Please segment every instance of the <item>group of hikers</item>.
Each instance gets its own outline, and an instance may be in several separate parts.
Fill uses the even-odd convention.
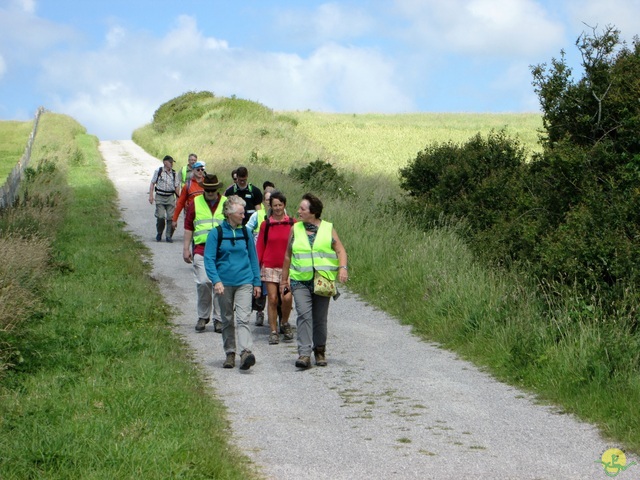
[[[298,355],[295,366],[302,369],[310,369],[312,352],[317,366],[326,366],[327,317],[330,299],[338,297],[334,281],[347,282],[347,254],[332,224],[321,219],[323,205],[319,198],[310,193],[303,195],[297,211],[298,220],[287,214],[287,198],[272,182],[264,181],[262,190],[248,182],[248,168],[241,166],[232,171],[233,184],[224,189],[216,174],[206,172],[206,164],[198,159],[196,153],[191,153],[185,166],[178,173],[173,169],[174,159],[167,154],[163,159],[163,166],[154,171],[149,188],[149,204],[155,203],[156,241],[172,243],[180,214],[184,211],[183,261],[192,265],[196,287],[197,320],[194,331],[203,333],[212,319],[214,332],[221,333],[225,357],[223,368],[234,368],[239,351],[239,369],[247,370],[257,362],[252,350],[253,340],[251,325],[252,312],[256,311],[255,326],[264,326],[265,308],[270,332],[267,342],[271,345],[279,344],[281,334],[284,341],[293,341],[294,335],[289,320],[294,303],[297,315],[296,328]]]

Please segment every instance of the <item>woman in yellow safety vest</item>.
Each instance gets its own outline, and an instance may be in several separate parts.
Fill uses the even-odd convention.
[[[313,352],[317,366],[327,366],[325,355],[327,335],[327,319],[330,297],[317,295],[313,292],[314,286],[314,270],[331,281],[336,279],[342,283],[348,280],[347,265],[347,253],[331,223],[320,219],[323,208],[322,202],[314,194],[308,193],[303,196],[298,209],[299,221],[292,228],[282,270],[282,279],[280,284],[281,294],[286,294],[290,289],[294,298],[297,315],[297,328],[298,358],[295,364],[297,368],[308,369],[311,365],[311,352]]]

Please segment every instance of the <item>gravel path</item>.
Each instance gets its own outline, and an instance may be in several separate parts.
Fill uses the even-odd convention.
[[[153,273],[169,303],[178,308],[174,330],[185,339],[207,375],[207,380],[227,407],[236,445],[260,467],[266,478],[279,479],[420,479],[570,479],[605,478],[603,469],[597,462],[609,446],[594,427],[558,412],[556,408],[537,405],[534,398],[517,389],[498,382],[469,363],[433,344],[422,342],[395,319],[371,307],[347,290],[329,309],[328,367],[299,371],[293,365],[297,357],[295,343],[267,344],[268,327],[254,327],[254,348],[257,364],[247,372],[220,368],[224,359],[221,336],[214,333],[210,322],[205,333],[195,334],[195,287],[191,266],[184,263],[181,254],[183,231],[181,225],[174,237],[176,243],[155,242],[154,208],[146,199],[152,172],[162,164],[131,141],[100,142],[100,148],[110,176],[119,193],[121,212],[128,229],[153,251]]]

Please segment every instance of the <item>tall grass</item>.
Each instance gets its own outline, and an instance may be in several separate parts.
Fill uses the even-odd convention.
[[[48,113],[42,116],[34,154],[34,164],[45,166],[30,179],[20,207],[3,215],[2,238],[11,244],[18,237],[47,246],[40,254],[53,257],[35,270],[39,281],[35,306],[29,306],[19,327],[0,333],[3,346],[12,352],[10,367],[0,377],[0,479],[46,478],[50,479],[163,478],[251,478],[256,476],[246,459],[229,445],[229,431],[223,406],[212,395],[181,341],[173,334],[169,320],[171,312],[148,273],[146,248],[124,231],[116,203],[116,193],[97,150],[97,140],[69,118]],[[54,220],[39,228],[39,219],[31,207],[35,203]],[[23,259],[33,251],[17,252],[16,259]],[[5,229],[12,230],[12,237],[4,236]],[[51,197],[47,192],[65,192]]]
[[[570,297],[553,305],[533,280],[514,272],[496,271],[478,262],[456,232],[464,224],[455,224],[423,233],[393,207],[402,200],[396,170],[430,142],[463,141],[481,132],[504,127],[533,151],[541,121],[538,115],[429,115],[330,115],[307,112],[264,113],[247,119],[246,106],[235,116],[233,99],[227,99],[224,117],[208,114],[171,127],[159,135],[150,124],[134,132],[134,140],[156,156],[170,153],[186,159],[187,152],[194,151],[207,161],[209,171],[221,175],[242,163],[249,167],[251,181],[258,185],[269,178],[289,196],[289,211],[294,211],[304,187],[287,174],[293,168],[300,168],[317,159],[333,163],[353,185],[356,196],[340,197],[330,192],[316,191],[325,202],[324,218],[332,220],[349,254],[350,288],[364,297],[367,301],[398,317],[401,322],[411,324],[419,335],[438,342],[491,371],[497,377],[537,393],[542,401],[550,401],[600,426],[604,432],[630,449],[640,450],[640,423],[639,341],[636,334],[588,321],[594,314],[580,318]],[[222,99],[209,99],[211,106]]]

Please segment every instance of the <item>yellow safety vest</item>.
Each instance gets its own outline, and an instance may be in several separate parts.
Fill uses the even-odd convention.
[[[339,263],[337,255],[332,246],[332,233],[333,227],[331,222],[322,221],[319,227],[314,242],[312,249],[303,222],[298,222],[293,225],[294,239],[293,237],[292,252],[290,270],[290,279],[298,281],[306,281],[313,280],[314,270],[318,271],[321,275],[330,280],[335,280],[338,271]]]
[[[193,240],[195,244],[205,244],[209,231],[224,220],[223,209],[223,205],[226,200],[226,196],[221,196],[221,197],[215,212],[212,214],[209,206],[205,198],[204,194],[195,197],[194,200],[195,210],[194,227]]]

